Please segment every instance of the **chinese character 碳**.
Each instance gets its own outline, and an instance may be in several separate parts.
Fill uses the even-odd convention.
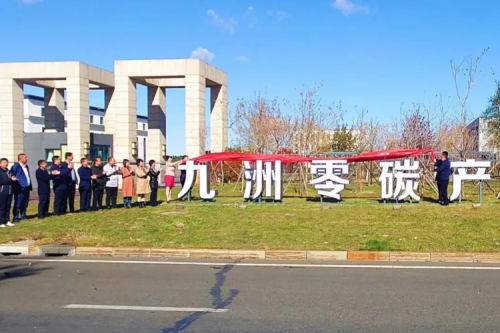
[[[200,197],[204,200],[213,200],[217,194],[214,190],[210,190],[209,165],[207,164],[197,164],[193,161],[187,161],[186,164],[179,165],[179,170],[186,170],[186,179],[184,185],[178,195],[179,199],[186,195],[192,188],[196,179],[196,172],[199,171],[200,173],[199,187],[200,191]]]
[[[462,189],[462,180],[477,180],[481,181],[490,179],[490,174],[485,173],[491,165],[490,161],[476,161],[473,159],[469,159],[465,161],[457,161],[451,162],[451,168],[457,168],[458,173],[453,175],[453,188],[452,193],[450,197],[450,202],[460,197]],[[468,168],[477,168],[477,174],[468,174],[467,171]]]
[[[404,160],[403,165],[401,161],[391,162],[381,162],[380,164],[382,171],[379,180],[381,187],[381,195],[382,199],[389,199],[393,197],[398,201],[403,200],[409,196],[419,202],[420,198],[416,193],[418,189],[418,179],[420,178],[420,174],[416,172],[419,168],[419,162],[415,161],[412,165],[410,160]],[[394,179],[396,179],[396,185],[394,188]]]
[[[349,180],[341,178],[341,175],[348,174],[349,166],[346,160],[313,160],[311,166],[311,174],[319,176],[319,177],[312,180],[310,182],[318,192],[319,195],[326,196],[339,200],[341,200],[340,192],[345,189],[345,185],[349,184]]]
[[[255,161],[256,167],[255,171],[252,167],[251,163],[248,161],[244,161],[244,175],[246,183],[245,188],[244,197],[246,200],[257,199],[262,196],[265,182],[265,197],[272,197],[274,191],[274,200],[278,201],[282,201],[282,162],[278,160],[274,162],[264,162],[261,160]],[[252,195],[252,186],[255,181],[255,189]]]

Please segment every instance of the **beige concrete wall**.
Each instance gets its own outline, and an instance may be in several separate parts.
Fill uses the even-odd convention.
[[[210,140],[211,138],[210,149],[213,152],[222,152],[228,145],[228,116],[227,87],[225,86],[218,86],[214,87],[211,87],[211,107],[212,105],[210,124]]]
[[[148,87],[148,148],[148,158],[155,160],[158,166],[161,165],[164,159],[161,153],[162,145],[166,145],[166,103],[165,88],[157,87]]]
[[[44,119],[45,125],[45,132],[64,132],[65,128],[65,119],[64,110],[65,106],[64,99],[64,89],[44,88],[44,103],[45,115]]]
[[[24,117],[23,102],[24,98],[23,91],[23,84],[11,78],[0,78],[0,104],[1,126],[1,134],[2,156],[13,162],[17,161],[17,155],[22,152],[24,148]]]
[[[126,76],[117,76],[115,78],[115,89],[105,117],[105,128],[107,133],[114,135],[114,147],[113,154],[117,161],[121,161],[124,159],[130,159],[131,163],[135,163],[135,157],[131,155],[132,142],[137,142],[137,117],[136,94],[136,86],[133,80]]]
[[[185,119],[186,137],[186,154],[191,158],[204,154],[206,147],[206,134],[205,99],[205,78],[199,75],[186,75],[185,79],[186,83],[185,92],[185,101],[186,115]]]
[[[73,153],[75,165],[79,164],[80,159],[84,156],[83,148],[84,146],[84,142],[90,142],[89,106],[89,83],[88,79],[78,76],[74,77],[69,77],[66,79],[67,85],[67,106],[65,119],[67,124],[67,143],[68,151]]]

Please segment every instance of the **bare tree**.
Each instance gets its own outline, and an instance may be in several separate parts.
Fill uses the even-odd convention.
[[[238,135],[238,146],[247,148],[254,153],[276,153],[279,149],[288,147],[293,130],[292,117],[283,114],[277,99],[270,100],[258,94],[251,100],[244,100],[240,101],[233,115],[233,120],[232,127]]]
[[[464,158],[471,145],[468,141],[471,139],[471,133],[468,133],[467,126],[471,116],[467,107],[467,105],[471,92],[473,86],[476,80],[477,75],[481,72],[479,68],[483,57],[490,48],[485,48],[478,57],[468,56],[464,57],[461,62],[458,63],[453,60],[450,60],[450,66],[454,80],[456,96],[460,105],[460,129],[461,135],[460,146],[455,148]],[[465,82],[461,79],[464,78]]]
[[[291,106],[294,116],[292,144],[293,150],[300,155],[305,156],[317,155],[331,150],[331,139],[335,130],[342,121],[342,111],[341,104],[336,108],[333,104],[325,107],[322,103],[318,95],[318,91],[321,86],[316,86],[306,90],[305,92],[300,92],[297,102]],[[307,165],[299,164],[299,193],[303,195],[307,194],[308,174]]]

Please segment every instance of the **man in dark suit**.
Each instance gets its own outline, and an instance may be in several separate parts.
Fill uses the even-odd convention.
[[[27,218],[26,213],[29,201],[30,192],[32,189],[32,185],[31,178],[28,165],[27,166],[28,159],[26,154],[22,153],[18,155],[18,162],[14,164],[11,170],[12,175],[16,177],[19,180],[13,184],[14,203],[13,212],[13,222],[19,222],[19,214],[21,214],[21,219],[24,220]]]
[[[439,195],[439,201],[443,206],[448,206],[449,202],[447,191],[450,177],[451,173],[451,163],[448,159],[448,152],[443,151],[441,155],[441,163],[436,163],[436,167],[435,171],[437,172],[436,178],[438,183]]]
[[[92,175],[92,171],[88,164],[88,158],[81,158],[81,166],[78,170],[78,174],[80,179],[79,187],[80,199],[80,212],[90,211],[91,203],[91,192],[92,194],[91,185],[91,181],[97,177]]]
[[[95,158],[91,170],[94,177],[92,180],[92,190],[93,194],[92,210],[95,211],[102,209],[103,194],[105,189],[106,179],[106,173],[103,169],[102,160],[99,158]]]
[[[149,175],[149,184],[151,189],[150,200],[150,206],[155,207],[153,206],[157,206],[157,196],[159,185],[158,179],[160,172],[160,171],[156,169],[156,164],[155,160],[150,160],[149,163],[150,168]]]
[[[38,189],[37,187],[39,201],[38,206],[38,218],[42,219],[48,216],[48,212],[50,203],[50,180],[55,176],[60,174],[60,170],[55,170],[49,173],[47,169],[47,162],[44,160],[39,160],[38,163],[39,168],[36,171],[36,177],[38,185]]]
[[[72,167],[69,172],[64,178],[66,181],[67,188],[66,193],[67,201],[69,208],[70,213],[75,213],[74,203],[76,187],[78,183],[78,179],[76,174],[76,170]],[[69,165],[73,165],[72,160],[73,162],[73,155],[70,151],[65,154],[65,162],[61,163],[61,167],[69,169]]]
[[[59,216],[66,214],[66,208],[67,201],[66,197],[67,191],[67,183],[65,178],[70,172],[73,168],[73,164],[68,165],[68,167],[63,167],[61,163],[61,158],[58,156],[53,156],[53,164],[50,171],[59,171],[59,175],[53,177],[54,205],[54,215]]]

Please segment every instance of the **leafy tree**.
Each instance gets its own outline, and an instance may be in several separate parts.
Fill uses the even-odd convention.
[[[495,145],[497,149],[500,145],[500,80],[497,83],[497,89],[494,95],[490,97],[488,106],[484,113],[484,117],[488,118],[489,127],[488,127],[491,138],[496,145]]]
[[[352,129],[348,129],[346,125],[342,125],[342,127],[335,130],[333,134],[332,141],[332,152],[350,152],[355,151],[356,147],[356,138],[353,133]]]

